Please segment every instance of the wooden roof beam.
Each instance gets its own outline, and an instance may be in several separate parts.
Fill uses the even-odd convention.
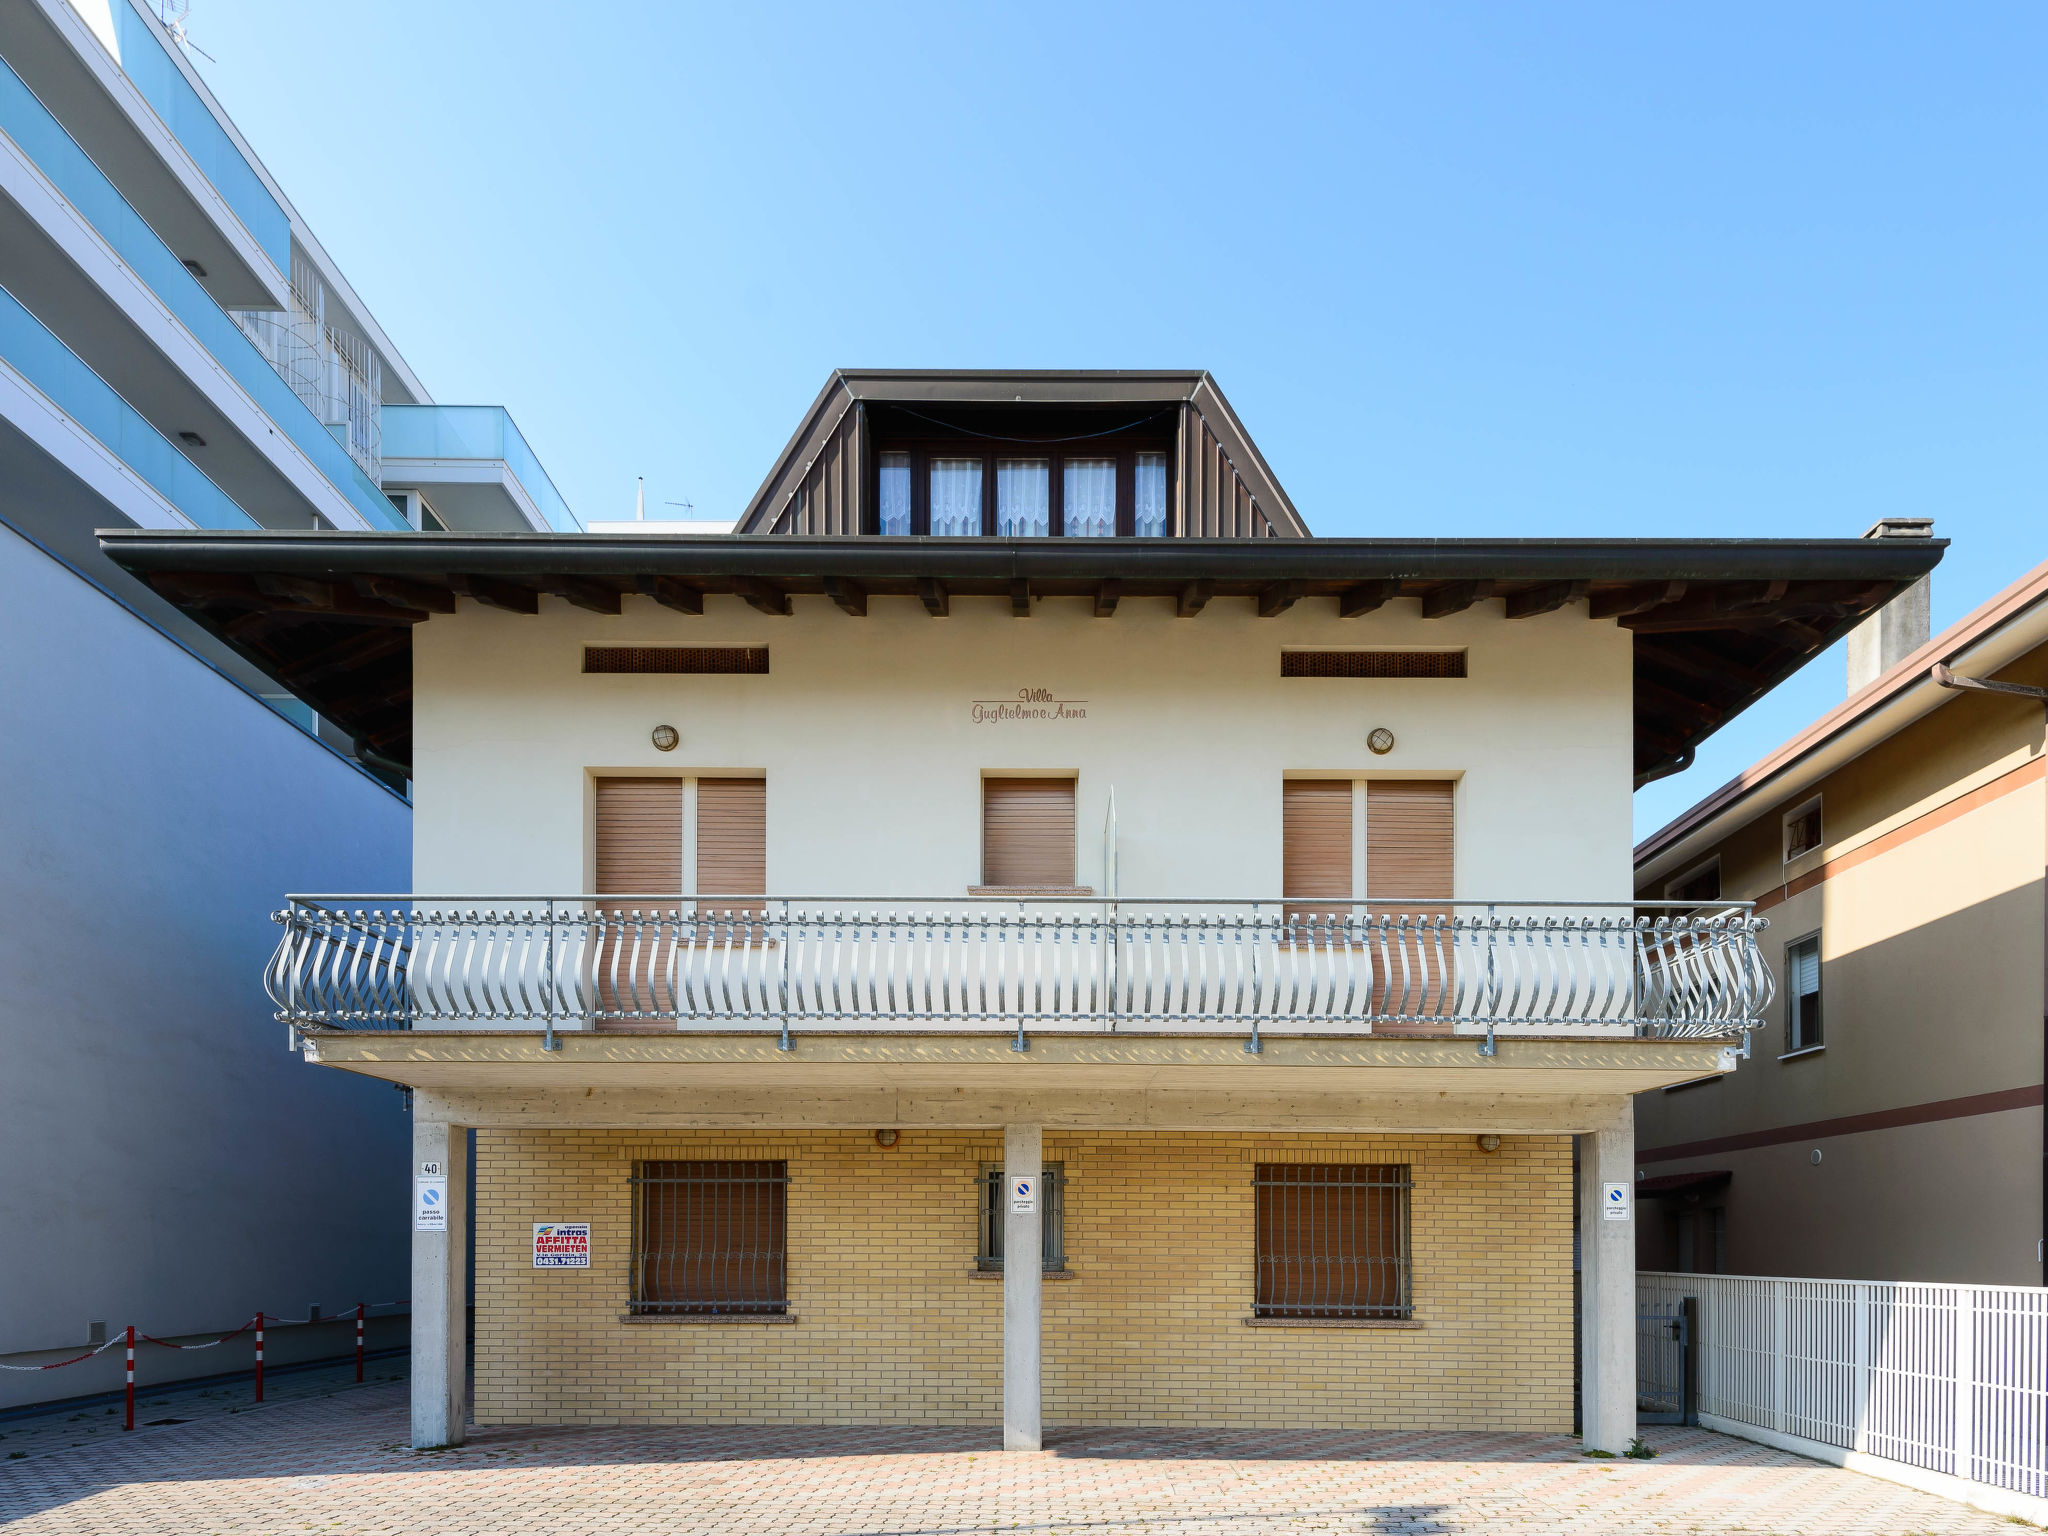
[[[1469,580],[1440,583],[1423,596],[1422,617],[1431,619],[1450,616],[1465,611],[1492,595],[1494,584],[1491,580]]]
[[[1566,580],[1542,584],[1511,595],[1505,600],[1504,611],[1507,619],[1524,619],[1550,613],[1586,598],[1590,588],[1590,582]]]
[[[704,594],[701,588],[674,576],[639,577],[637,585],[642,594],[651,597],[658,603],[676,612],[692,616],[702,616]]]
[[[1262,618],[1274,617],[1290,608],[1305,595],[1306,582],[1302,580],[1288,580],[1271,583],[1261,590],[1257,599],[1257,615]]]
[[[538,613],[538,592],[531,587],[486,577],[470,575],[454,575],[450,582],[456,591],[481,604],[508,612],[532,616]]]
[[[586,578],[551,574],[539,580],[540,589],[586,611],[607,616],[619,616],[622,611],[622,593],[615,585]]]
[[[759,578],[735,575],[731,579],[733,591],[757,611],[770,616],[792,616],[793,610],[790,595],[782,588]]]
[[[1593,619],[1621,618],[1646,612],[1654,608],[1679,601],[1685,596],[1687,584],[1684,580],[1646,583],[1594,593],[1589,599],[1589,617]]]
[[[1032,616],[1032,595],[1029,581],[1025,578],[1013,578],[1008,585],[1012,617],[1027,618]]]
[[[868,613],[868,593],[861,584],[848,578],[833,576],[825,576],[820,579],[825,593],[844,614],[854,617],[866,617]]]
[[[1122,589],[1121,579],[1110,578],[1103,581],[1098,586],[1095,599],[1094,613],[1097,618],[1113,617],[1120,600]]]
[[[1346,619],[1358,617],[1377,610],[1400,594],[1402,583],[1399,579],[1385,579],[1354,584],[1339,594],[1338,617]]]
[[[1189,618],[1198,615],[1213,596],[1214,582],[1208,579],[1199,579],[1182,584],[1176,599],[1176,617]]]
[[[382,575],[362,575],[352,578],[356,590],[364,596],[380,600],[394,606],[417,609],[425,613],[452,614],[456,611],[456,594],[450,589],[441,585]]]
[[[944,582],[935,578],[922,578],[918,584],[918,594],[929,614],[935,618],[948,616],[950,611],[950,590]]]

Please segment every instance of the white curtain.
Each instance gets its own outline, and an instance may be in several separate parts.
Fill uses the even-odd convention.
[[[1159,453],[1141,453],[1135,456],[1134,493],[1135,504],[1134,533],[1140,537],[1165,537],[1166,531],[1166,455]]]
[[[879,532],[884,535],[908,535],[911,531],[911,463],[909,453],[889,452],[879,456]]]
[[[1064,465],[1064,530],[1067,537],[1113,537],[1116,532],[1116,462],[1114,458],[1068,458]]]
[[[954,537],[979,536],[982,531],[982,490],[983,464],[979,458],[933,458],[930,462],[930,532],[933,536]]]
[[[1049,490],[1049,463],[1045,460],[1004,459],[998,461],[996,476],[997,506],[997,534],[1003,537],[1044,537],[1050,533]]]

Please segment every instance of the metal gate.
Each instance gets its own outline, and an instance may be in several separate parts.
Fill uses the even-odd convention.
[[[1695,1351],[1697,1298],[1688,1297],[1639,1306],[1637,1317],[1637,1419],[1644,1424],[1689,1424],[1697,1422]]]

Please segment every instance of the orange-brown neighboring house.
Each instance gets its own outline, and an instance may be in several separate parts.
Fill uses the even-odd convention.
[[[1868,620],[1851,639],[1849,698],[1805,730],[1636,848],[1638,896],[1755,901],[1778,994],[1746,1068],[1638,1099],[1638,1254],[1645,1269],[2030,1284],[2043,1281],[2044,846],[2048,845],[2048,789],[2043,775],[2044,703],[2028,696],[1956,688],[1933,673],[2035,687],[2048,683],[2048,565],[2041,565],[1939,636],[1927,638],[1924,586]]]

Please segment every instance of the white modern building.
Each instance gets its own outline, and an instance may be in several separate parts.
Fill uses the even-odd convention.
[[[403,770],[372,740],[320,718],[245,659],[263,616],[212,635],[99,555],[95,529],[574,530],[579,526],[506,410],[436,404],[143,0],[0,0],[0,696],[7,728],[0,738],[0,1030],[8,1065],[0,1077],[0,1219],[17,1235],[0,1256],[0,1365],[40,1365],[133,1323],[160,1337],[218,1333],[261,1311],[284,1317],[406,1297],[406,1250],[385,1216],[402,1199],[408,1128],[400,1094],[295,1070],[249,972],[274,942],[263,906],[282,887],[386,888],[409,877],[410,813]],[[0,1407],[104,1391],[121,1379],[117,1350],[61,1372],[0,1371]],[[247,1340],[201,1356],[144,1352],[144,1379],[245,1367]],[[375,650],[390,631],[372,607],[326,598],[349,655]],[[269,1331],[270,1361],[336,1352],[351,1341],[327,1326]]]

